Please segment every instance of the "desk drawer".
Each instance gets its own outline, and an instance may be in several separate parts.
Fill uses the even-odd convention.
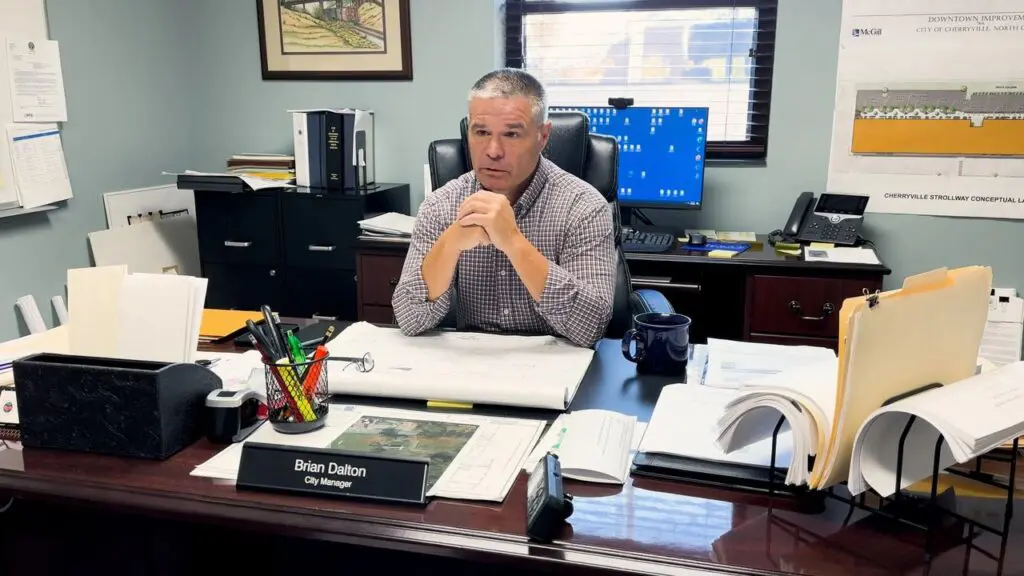
[[[334,318],[345,321],[355,321],[357,312],[355,270],[332,270],[293,268],[289,267],[287,272],[284,288],[284,301],[281,308],[283,315],[304,318],[309,318],[314,316]]]
[[[363,218],[362,201],[355,199],[350,200],[340,199],[320,198],[313,196],[289,195],[282,198],[284,251],[287,265],[317,268],[355,268],[354,244],[358,235],[358,221]]]
[[[279,222],[276,198],[239,194],[196,192],[197,235],[201,259],[206,262],[276,266],[280,260],[279,241]]]
[[[750,332],[831,338],[838,337],[838,312],[846,295],[843,287],[844,281],[839,279],[754,275],[751,279],[752,287],[751,307],[748,312],[750,316]]]
[[[374,254],[359,254],[358,275],[358,286],[361,305],[391,306],[393,293],[400,279],[405,258],[400,256],[393,256]]]
[[[250,311],[259,310],[261,305],[267,305],[277,312],[281,308],[282,275],[277,269],[260,266],[228,265],[213,263],[203,263],[203,272],[208,281],[207,293],[205,303],[206,308],[245,310]]]

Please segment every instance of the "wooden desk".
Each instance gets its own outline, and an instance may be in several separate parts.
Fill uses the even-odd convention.
[[[691,341],[702,344],[708,337],[782,344],[805,344],[837,348],[838,313],[844,299],[882,289],[882,279],[892,271],[884,265],[839,264],[804,261],[802,257],[776,252],[765,235],[758,235],[758,244],[730,259],[709,258],[706,252],[692,251],[679,246],[660,254],[625,253],[634,288],[651,288],[662,291],[677,311],[692,317]],[[393,321],[391,297],[399,279],[408,246],[407,242],[361,238],[356,244],[358,319],[388,324]]]
[[[249,492],[187,475],[192,469],[221,449],[202,440],[165,462],[151,462],[82,454],[33,450],[0,452],[0,490],[23,497],[14,507],[35,501],[49,502],[12,522],[0,514],[0,544],[34,559],[25,574],[75,573],[82,560],[69,554],[86,553],[104,564],[104,574],[120,566],[138,533],[155,529],[164,548],[151,544],[146,555],[135,563],[149,573],[187,573],[208,563],[200,556],[221,554],[243,545],[246,557],[230,563],[241,574],[246,559],[260,571],[288,570],[301,556],[304,572],[376,569],[402,560],[404,569],[415,568],[417,573],[474,574],[592,573],[603,574],[754,574],[899,575],[928,573],[919,536],[905,528],[878,525],[856,514],[844,529],[847,506],[832,501],[823,513],[810,515],[767,507],[765,498],[665,481],[630,479],[624,487],[568,483],[567,489],[575,495],[575,512],[561,540],[549,545],[529,544],[523,536],[525,519],[525,476],[521,476],[502,505],[435,499],[425,509]],[[605,407],[647,418],[666,379],[637,377],[614,341],[603,341],[572,408]],[[996,575],[996,562],[961,544],[942,551],[930,564],[931,574]],[[1024,574],[1024,526],[1015,520],[1003,574]],[[962,514],[999,515],[1001,500],[962,500],[957,504]],[[72,567],[66,572],[39,569],[63,557]],[[990,552],[998,552],[998,542],[985,535],[976,542]],[[79,503],[93,508],[90,522],[80,521]],[[70,552],[60,548],[70,543],[85,550],[89,552]],[[112,516],[122,510],[145,518]],[[54,543],[57,533],[69,534]]]

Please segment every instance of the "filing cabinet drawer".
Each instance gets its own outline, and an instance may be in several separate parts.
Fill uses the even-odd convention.
[[[206,262],[275,266],[280,262],[279,239],[280,230],[276,197],[207,192],[196,192],[196,205],[197,231],[201,259]]]
[[[353,246],[359,233],[357,222],[363,218],[363,202],[359,199],[334,199],[311,196],[287,195],[282,198],[282,205],[284,228],[283,232],[285,259],[289,266],[320,268],[355,269],[355,260]]]
[[[294,317],[307,318],[315,316],[335,318],[339,320],[351,321],[356,319],[357,306],[355,270],[331,270],[289,267],[285,278],[285,295],[281,310],[283,315]]]
[[[359,273],[358,279],[361,305],[391,306],[393,293],[400,279],[404,262],[404,257],[372,254],[360,254],[358,267]]]
[[[838,313],[844,298],[843,280],[834,279],[757,275],[751,276],[750,332],[834,338],[838,335]]]
[[[208,280],[207,292],[205,304],[205,308],[233,309],[255,311],[265,304],[276,311],[281,309],[282,275],[278,269],[259,266],[228,265],[212,263],[203,263],[203,274]]]

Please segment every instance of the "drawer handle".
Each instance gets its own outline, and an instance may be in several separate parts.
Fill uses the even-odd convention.
[[[696,292],[701,292],[701,284],[650,281],[633,279],[630,284],[634,287],[639,287],[661,289],[666,288]]]
[[[225,247],[240,248],[247,248],[251,246],[252,242],[248,241],[241,242],[239,241],[233,241],[227,240],[223,242]]]
[[[789,308],[792,313],[798,316],[800,320],[811,321],[822,321],[832,316],[835,311],[835,307],[831,302],[827,302],[822,305],[822,311],[820,316],[808,316],[802,315],[802,307],[799,301],[794,300],[789,303]]]
[[[389,278],[389,282],[388,280],[389,285],[394,287],[395,285],[396,287],[399,282],[399,278],[391,277],[393,278]]]
[[[312,252],[331,252],[335,250],[335,246],[333,245],[326,246],[322,245],[309,245],[308,250]]]

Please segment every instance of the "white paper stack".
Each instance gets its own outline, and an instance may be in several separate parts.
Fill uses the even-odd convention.
[[[809,480],[808,458],[817,454],[827,441],[834,417],[838,361],[834,357],[812,364],[802,366],[760,379],[752,384],[740,386],[737,397],[728,403],[718,422],[718,444],[724,451],[729,452],[771,437],[780,417],[784,417],[792,429],[793,440],[792,461],[788,468],[786,484],[803,485]]]
[[[415,217],[393,212],[389,212],[359,222],[359,226],[365,235],[376,236],[405,237],[411,237],[415,222]]]
[[[124,265],[73,269],[68,271],[69,319],[69,350],[70,354],[166,362],[195,362],[207,284],[207,279],[171,274],[128,274]]]
[[[848,485],[853,496],[863,492],[869,486],[884,497],[895,493],[899,440],[909,419],[916,417],[904,442],[904,456],[900,489],[931,476],[936,444],[940,435],[945,439],[939,455],[939,469],[943,470],[955,462],[963,463],[1024,434],[1024,362],[1019,361],[989,372],[913,395],[876,410],[859,429],[854,446]]]
[[[707,347],[707,365],[704,385],[721,388],[733,388],[801,366],[835,358],[835,352],[828,348],[813,346],[795,346],[724,340],[709,337]]]

